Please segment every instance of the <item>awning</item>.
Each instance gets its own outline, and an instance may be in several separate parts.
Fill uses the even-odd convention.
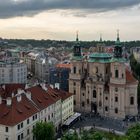
[[[81,114],[81,113],[76,112],[76,113],[66,120],[63,125],[65,125],[69,126],[70,124],[71,123],[77,118],[82,115]]]

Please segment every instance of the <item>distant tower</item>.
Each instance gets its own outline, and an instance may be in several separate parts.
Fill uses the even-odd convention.
[[[78,31],[76,33],[76,44],[74,46],[74,53],[73,51],[74,55],[75,56],[81,56],[81,47],[79,42]]]
[[[119,35],[119,30],[117,30],[117,39],[115,43],[114,53],[114,57],[117,58],[122,58],[122,48]]]
[[[100,34],[100,42],[102,42],[102,34]]]

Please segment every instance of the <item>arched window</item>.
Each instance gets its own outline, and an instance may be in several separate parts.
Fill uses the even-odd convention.
[[[99,102],[99,107],[103,106],[102,105],[102,102],[100,100]]]
[[[76,67],[73,67],[73,72],[75,75],[76,71]]]
[[[96,67],[96,73],[98,73],[98,67]]]
[[[130,105],[134,105],[134,97],[130,97]]]
[[[118,70],[115,70],[115,78],[118,78],[119,77],[119,73]]]
[[[96,90],[93,90],[93,98],[96,98]]]
[[[118,111],[118,108],[115,108],[115,112],[117,115]]]

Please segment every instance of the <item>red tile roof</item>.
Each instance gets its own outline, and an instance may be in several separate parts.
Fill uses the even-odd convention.
[[[137,83],[138,82],[134,77],[132,73],[133,72],[130,72],[127,68],[126,71],[126,83]]]
[[[6,125],[8,126],[12,126],[16,125],[21,122],[32,116],[38,112],[57,102],[57,101],[61,99],[64,100],[72,95],[72,94],[65,92],[61,90],[55,89],[50,88],[52,87],[46,86],[47,88],[46,92],[40,85],[35,86],[25,90],[26,89],[24,89],[25,85],[19,84],[9,84],[5,85],[5,90],[1,86],[0,90],[0,94],[2,98],[2,102],[0,105],[0,124]],[[17,101],[17,96],[12,97],[12,92],[14,92],[14,95],[17,94],[17,91],[19,88],[22,89],[26,92],[30,92],[31,94],[31,99],[33,100],[29,100],[26,96],[25,93],[21,93],[21,96],[22,98],[20,102]],[[11,97],[12,103],[9,107],[6,103],[6,101],[7,97]]]
[[[42,87],[38,85],[39,86],[32,87],[26,90],[31,92],[32,99],[38,107],[40,109],[44,109],[51,105],[52,104],[53,104],[58,100],[60,100],[60,97],[57,97],[52,94],[51,96],[50,93],[52,91],[48,90],[46,91],[42,89]]]
[[[28,100],[25,96],[26,95],[22,95],[22,99],[19,103],[16,98],[15,96],[12,100],[12,102],[11,106],[7,106],[4,101],[2,102],[4,103],[0,104],[0,124],[11,126],[13,126],[25,120],[34,114],[36,114],[38,111],[38,109],[33,105],[31,101]]]
[[[56,67],[59,68],[66,68],[71,69],[72,64],[57,64]]]
[[[73,95],[74,94],[61,90],[59,90],[55,88],[56,89],[54,89],[56,93],[60,96],[62,100],[65,100]]]
[[[25,84],[5,84],[5,86],[4,84],[2,88],[2,85],[0,88],[0,95],[4,98],[11,97],[12,95],[12,93],[17,94],[17,90],[20,89],[25,89]],[[5,87],[5,89],[3,88],[4,87]]]

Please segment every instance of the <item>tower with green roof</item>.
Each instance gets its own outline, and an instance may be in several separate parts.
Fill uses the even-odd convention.
[[[114,57],[117,58],[122,58],[122,46],[120,40],[119,34],[119,30],[117,30],[117,39],[115,43],[114,52]]]

